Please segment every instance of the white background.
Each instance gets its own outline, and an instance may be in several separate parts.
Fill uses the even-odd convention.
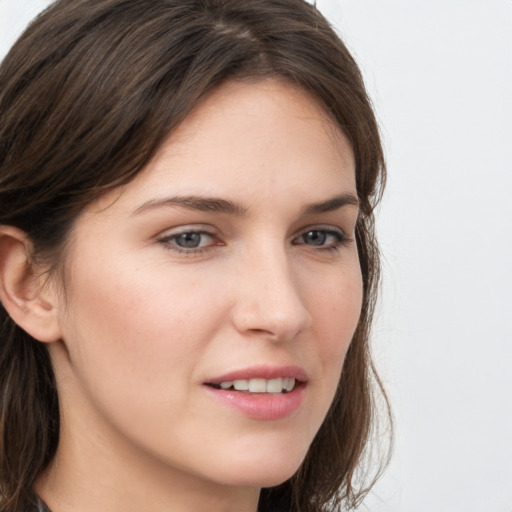
[[[394,407],[396,423],[395,458],[361,509],[376,512],[512,512],[512,184],[512,0],[318,0],[318,7],[333,23],[360,64],[382,127],[389,168],[388,189],[379,214],[379,229],[384,255],[384,291],[374,342],[379,365]],[[43,0],[0,0],[0,56],[4,55],[24,26],[47,2]]]

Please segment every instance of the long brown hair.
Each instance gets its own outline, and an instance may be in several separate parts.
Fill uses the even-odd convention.
[[[132,180],[148,163],[168,137],[204,95],[228,79],[261,80],[271,76],[288,80],[311,94],[346,133],[355,154],[357,190],[361,208],[356,230],[364,290],[362,314],[344,364],[336,398],[301,467],[291,479],[276,487],[262,490],[259,511],[295,511],[308,512],[333,510],[342,503],[349,508],[359,503],[368,487],[356,485],[356,474],[371,433],[375,414],[374,389],[383,390],[370,358],[369,337],[379,278],[379,254],[374,232],[374,209],[380,197],[385,175],[384,159],[377,125],[358,67],[338,36],[315,7],[302,0],[57,0],[31,24],[10,51],[0,68],[0,224],[22,228],[33,244],[34,257],[58,264],[64,252],[66,240],[78,213],[101,193]],[[58,393],[46,347],[19,328],[0,305],[0,504],[6,512],[21,512],[34,498],[32,485],[55,454],[59,435]]]

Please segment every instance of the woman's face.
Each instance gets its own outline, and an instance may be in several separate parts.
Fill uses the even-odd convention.
[[[62,435],[59,450],[83,451],[86,458],[102,453],[113,465],[155,467],[213,483],[255,487],[276,485],[291,476],[301,463],[332,402],[347,351],[361,312],[362,283],[354,230],[358,213],[353,151],[345,138],[309,95],[288,84],[270,81],[257,84],[229,82],[205,99],[170,138],[148,167],[133,182],[100,198],[78,218],[67,249],[65,294],[58,294],[62,340],[49,346],[57,377],[62,408]]]

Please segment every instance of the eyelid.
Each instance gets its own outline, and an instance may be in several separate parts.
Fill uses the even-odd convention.
[[[329,225],[311,225],[300,230],[292,239],[292,244],[297,245],[305,245],[317,250],[337,250],[342,246],[350,244],[353,240],[352,236],[347,235],[343,229],[337,226]],[[298,239],[308,233],[314,231],[323,232],[336,238],[336,242],[328,244],[315,246],[303,242],[297,242]]]
[[[219,238],[219,235],[217,230],[210,226],[204,225],[185,225],[163,231],[156,237],[156,241],[167,249],[175,252],[179,254],[192,255],[203,253],[215,246],[223,245]],[[196,234],[208,236],[212,239],[212,242],[205,245],[201,245],[196,247],[182,247],[172,240],[184,234]]]
[[[168,238],[174,236],[178,236],[182,234],[189,233],[204,233],[208,234],[212,236],[218,236],[218,230],[212,226],[207,224],[190,224],[186,225],[181,225],[163,230],[158,233],[155,238],[159,239]]]
[[[349,238],[349,236],[344,229],[338,226],[327,224],[313,224],[300,229],[293,237],[293,239],[300,237],[302,235],[311,231],[322,231],[330,233],[337,233],[345,237]]]

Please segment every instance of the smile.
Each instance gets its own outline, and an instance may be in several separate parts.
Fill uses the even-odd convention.
[[[204,382],[204,388],[212,398],[231,409],[249,418],[260,420],[281,420],[287,418],[300,408],[304,401],[307,390],[308,376],[302,368],[295,366],[284,366],[276,367],[263,365],[234,371]]]
[[[244,379],[229,381],[224,381],[217,385],[212,386],[218,389],[227,390],[233,389],[237,391],[244,391],[250,393],[285,393],[290,392],[294,389],[296,381],[294,378],[280,377],[279,378],[269,379],[260,378]]]

